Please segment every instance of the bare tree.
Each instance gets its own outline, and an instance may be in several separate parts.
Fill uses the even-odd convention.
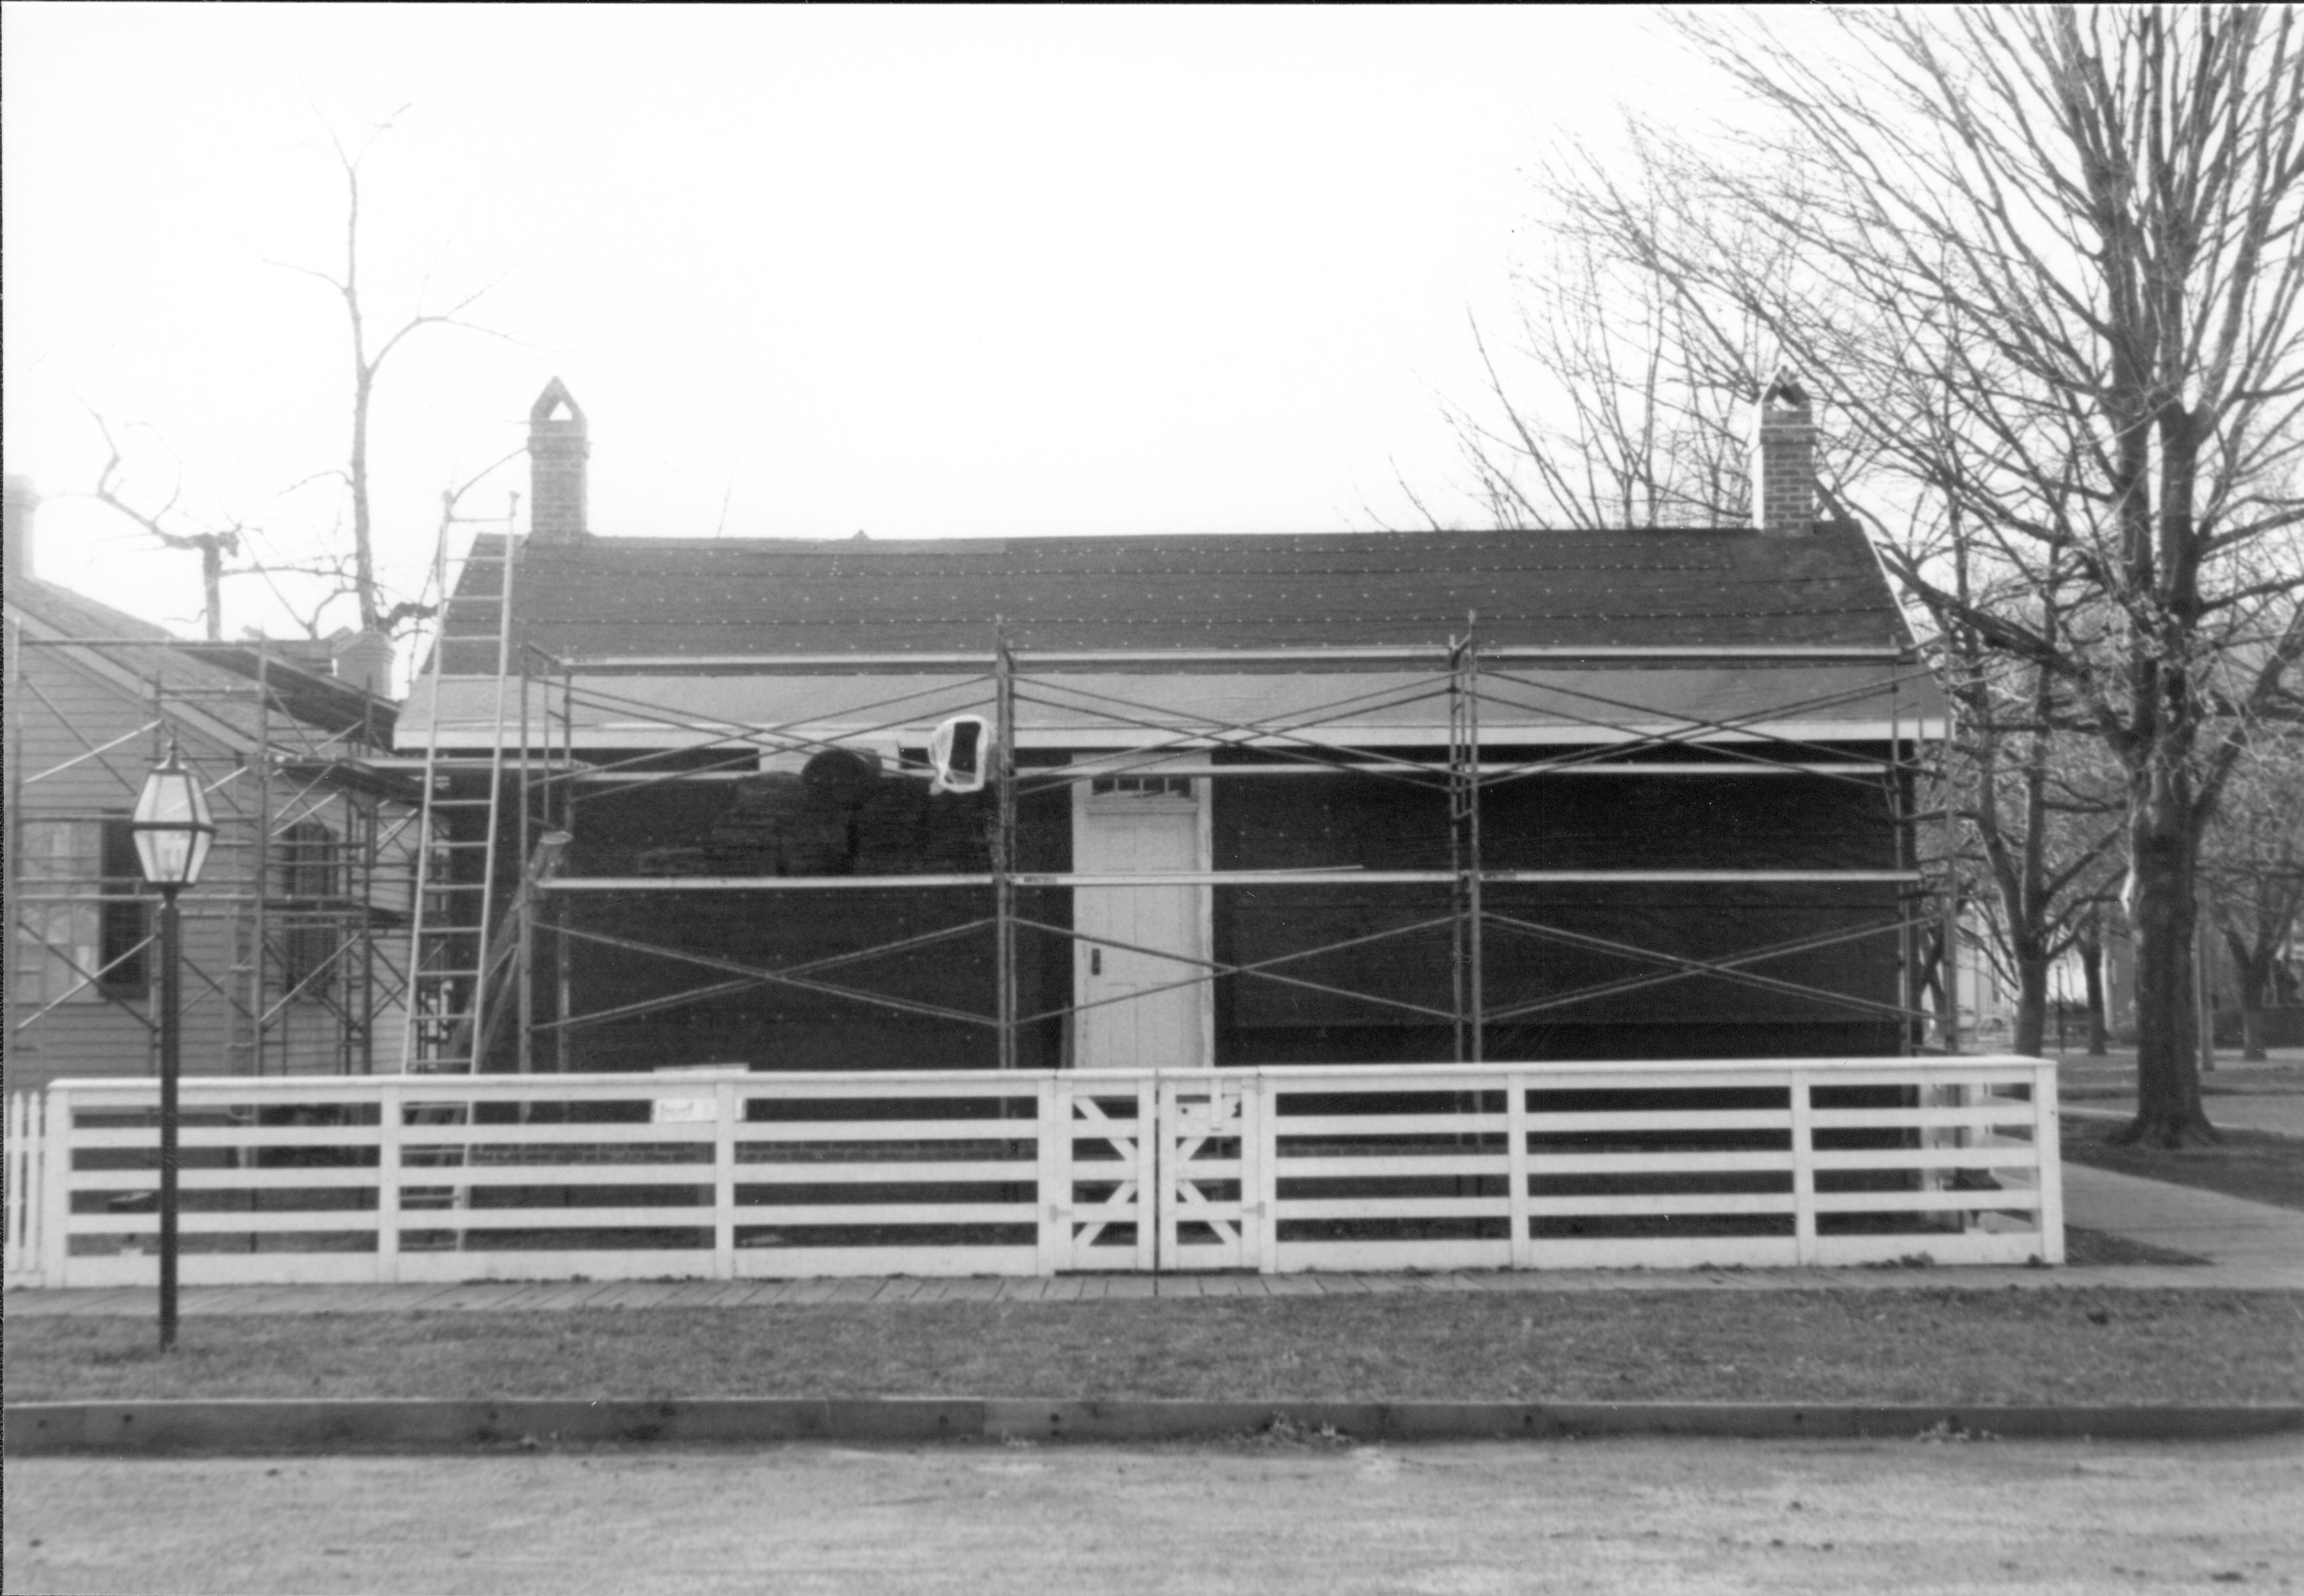
[[[435,613],[432,604],[395,598],[378,580],[372,497],[371,429],[380,379],[388,361],[420,328],[451,327],[502,336],[462,316],[494,284],[463,295],[442,311],[428,310],[429,282],[419,289],[415,311],[380,336],[370,322],[363,275],[363,164],[379,139],[393,128],[399,113],[373,127],[356,148],[326,130],[344,185],[342,265],[327,271],[275,260],[274,264],[326,284],[340,301],[346,319],[350,353],[349,441],[343,463],[308,475],[278,495],[284,500],[316,482],[341,483],[345,497],[333,528],[283,538],[242,522],[203,525],[185,508],[180,470],[165,491],[146,491],[147,471],[132,466],[112,425],[91,406],[89,411],[106,446],[107,460],[90,495],[167,547],[198,552],[201,556],[205,632],[212,641],[223,637],[222,588],[226,579],[253,577],[262,582],[278,605],[308,634],[319,637],[328,611],[347,598],[353,602],[361,631],[396,637]],[[499,460],[451,493],[459,499],[505,462]],[[348,511],[350,548],[343,547]]]
[[[2057,676],[2036,665],[2012,661],[1983,647],[1972,628],[1952,626],[1945,632],[1941,675],[1958,708],[1947,762],[1955,810],[1973,844],[1977,873],[1991,885],[1986,916],[1993,947],[2018,992],[2012,1047],[2020,1053],[2039,1056],[2045,1044],[2051,969],[2096,931],[2096,907],[2114,885],[2122,862],[2120,783],[2098,749],[2071,734],[2071,704]],[[2046,635],[2057,632],[2062,596],[2053,586],[2024,605]],[[1961,582],[1969,603],[1983,597]]]
[[[2100,896],[2087,900],[2074,921],[2071,947],[2081,970],[2088,1028],[2084,1051],[2091,1057],[2107,1056],[2110,1042],[2105,977],[2107,899]]]
[[[242,534],[248,530],[241,525],[187,527],[180,474],[157,505],[139,495],[131,481],[127,462],[110,422],[90,406],[88,412],[104,439],[107,457],[89,496],[131,522],[165,548],[196,552],[200,556],[204,632],[208,641],[219,641],[223,636],[222,589],[226,572],[224,561],[241,556]]]
[[[370,325],[361,281],[362,166],[376,144],[407,107],[375,125],[356,148],[349,148],[332,127],[326,130],[344,183],[344,212],[342,265],[335,269],[320,269],[283,262],[273,262],[326,284],[341,301],[348,329],[351,362],[350,429],[346,463],[341,474],[349,496],[352,516],[351,580],[362,632],[386,632],[389,604],[377,579],[370,485],[370,426],[378,380],[388,360],[411,335],[427,327],[445,327],[503,336],[480,324],[463,319],[463,314],[496,284],[493,281],[461,297],[443,311],[424,310],[429,282],[419,291],[415,311],[379,337]]]
[[[90,406],[89,412],[106,447],[106,460],[87,496],[131,522],[165,548],[197,552],[201,561],[203,633],[212,642],[224,638],[223,585],[227,579],[253,579],[262,583],[280,609],[310,639],[322,638],[330,609],[361,591],[354,557],[323,539],[313,551],[293,556],[282,552],[261,527],[235,519],[223,525],[202,524],[185,505],[181,469],[172,460],[170,483],[165,492],[145,489],[146,471],[131,464],[113,423]],[[400,599],[382,607],[369,629],[396,639],[436,614],[437,605]],[[516,448],[443,495],[452,506],[524,451]]]
[[[2216,824],[2204,843],[2202,870],[2212,919],[2226,947],[2241,1015],[2243,1058],[2259,1062],[2266,1057],[2263,1012],[2270,1006],[2304,1001],[2297,988],[2297,973],[2281,963],[2304,913],[2304,739],[2291,730],[2287,737],[2262,737],[2233,779]]]
[[[1520,336],[1503,362],[1475,325],[1487,382],[1478,410],[1445,407],[1494,523],[1504,527],[1741,524],[1749,514],[1749,415],[1766,376],[1767,338],[1756,318],[1732,299],[1665,281],[1624,256],[1605,229],[1579,229],[1571,203],[1546,257],[1515,272]],[[1936,830],[1936,858],[1968,884],[1962,896],[1982,906],[1986,952],[2019,992],[2014,1046],[2037,1055],[2045,1039],[2050,968],[2096,924],[2093,905],[2121,862],[2117,802],[2086,751],[2072,748],[2070,696],[2053,675],[1995,654],[1967,627],[1937,637],[1937,666],[1961,707],[1942,775],[1958,828]],[[1733,246],[1766,276],[1792,269],[1784,241],[1755,229]],[[1938,536],[1964,588],[1995,573],[1978,569],[1964,542]],[[2057,583],[2005,595],[2053,622]],[[1842,477],[1862,471],[1845,437],[1828,440],[1827,472]],[[1646,219],[1651,229],[1673,226],[1672,212],[1659,206]]]
[[[1969,629],[1953,625],[1938,632],[1927,644],[1932,668],[1955,708],[1939,760],[1925,768],[1918,855],[1923,869],[1940,870],[1959,903],[1974,907],[1983,932],[1977,949],[2018,997],[2012,1047],[2037,1057],[2045,1048],[2051,972],[2067,953],[2094,959],[2091,1048],[2104,1051],[2101,909],[2114,890],[2122,864],[2120,782],[2098,747],[2072,734],[2071,704],[2049,674],[1993,651]],[[1975,569],[1963,539],[1947,539],[1952,583],[1968,602],[2028,608],[2039,624],[2054,631],[2065,598],[2054,583],[2023,595],[1993,591],[1993,568]],[[1923,934],[1922,992],[1944,1007],[1943,940],[1931,928]]]
[[[1495,347],[1475,322],[1471,330],[1487,378],[1478,410],[1444,407],[1491,520],[1501,527],[1739,525],[1748,514],[1749,487],[1743,419],[1765,379],[1757,327],[1741,317],[1724,326],[1705,314],[1706,307],[1673,293],[1591,239],[1559,233],[1545,255],[1515,271],[1520,326],[1514,344]]]
[[[1873,468],[1855,509],[1870,523],[1892,572],[1939,624],[2047,676],[2122,770],[2130,930],[2138,972],[2139,1109],[2126,1137],[2168,1146],[2214,1137],[2200,1100],[2191,994],[2198,845],[2233,772],[2304,649],[2304,567],[2262,555],[2292,535],[2304,506],[2276,489],[2304,450],[2304,47],[2293,11],[2235,6],[2172,14],[2149,8],[1844,12],[1791,22],[1698,12],[1678,19],[1681,33],[1747,94],[1760,119],[1705,143],[1645,126],[1631,173],[1585,155],[1555,165],[1553,189],[1588,233],[1691,303],[1739,309],[1834,403]],[[2012,579],[1964,596],[1948,574],[1944,555],[1953,539]],[[1985,596],[2022,592],[2052,577],[2076,584],[2052,632],[2035,611]],[[1790,244],[1794,269],[1768,269],[1732,249],[1756,225]]]

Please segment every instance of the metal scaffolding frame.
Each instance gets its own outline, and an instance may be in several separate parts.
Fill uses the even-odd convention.
[[[377,1065],[377,1027],[407,991],[405,938],[417,791],[389,768],[388,733],[374,715],[335,731],[298,717],[284,689],[294,668],[267,639],[227,646],[165,637],[29,636],[13,615],[7,624],[7,883],[11,978],[5,998],[5,1033],[12,1042],[96,999],[134,1017],[157,1060],[158,1032],[146,998],[113,990],[103,977],[157,947],[148,919],[142,939],[93,970],[47,941],[47,905],[154,904],[140,882],[105,874],[27,879],[21,837],[24,823],[112,821],[132,807],[147,771],[174,743],[202,778],[218,828],[206,880],[181,901],[186,921],[225,926],[222,938],[189,938],[182,963],[188,1021],[216,1006],[225,1014],[225,1065],[229,1074],[271,1074],[325,1060],[336,1074],[371,1074]],[[107,660],[116,692],[134,682],[145,715],[134,730],[98,744],[43,691],[28,660],[49,650],[88,651]],[[120,802],[94,807],[44,806],[39,785],[89,765],[101,770]],[[18,962],[27,956],[62,962],[75,978],[65,990],[31,1006],[21,1001]],[[26,720],[40,713],[80,746],[78,752],[34,770],[25,760]],[[131,667],[112,652],[127,649],[208,659],[214,682],[197,683]],[[224,651],[254,657],[249,680],[215,658]],[[228,765],[208,751],[244,742]],[[250,712],[235,721],[228,705]]]
[[[1481,1060],[1489,1026],[1702,975],[1896,1023],[1902,1053],[1924,1046],[1922,931],[1952,925],[1945,890],[1913,857],[1913,799],[1934,741],[1903,700],[1926,670],[1912,647],[1481,647],[1475,617],[1444,646],[1178,651],[1017,649],[996,626],[987,651],[799,657],[564,656],[512,639],[504,603],[493,747],[440,759],[441,700],[434,697],[426,792],[485,790],[492,829],[502,804],[518,805],[521,869],[493,865],[506,906],[477,930],[484,949],[470,1010],[517,1011],[516,1068],[538,1067],[538,1040],[549,1038],[551,1067],[568,1069],[572,1031],[763,988],[781,988],[995,1031],[1000,1067],[1015,1068],[1019,1031],[1105,1006],[1225,980],[1271,981],[1450,1027],[1457,1060]],[[926,700],[951,714],[961,693],[991,713],[989,870],[864,876],[664,875],[589,877],[558,873],[587,798],[646,785],[731,781],[758,771],[762,754],[804,754],[887,740],[919,725]],[[1216,870],[1139,875],[1022,870],[1016,855],[1019,799],[1050,788],[1135,773],[1224,782],[1348,774],[1445,794],[1447,869]],[[1896,838],[1893,869],[1554,870],[1492,868],[1483,861],[1480,797],[1513,783],[1696,776],[1826,779],[1881,790]],[[1021,913],[1016,895],[1029,888],[1322,886],[1445,887],[1448,913],[1241,964],[1095,936]],[[586,896],[619,893],[748,892],[771,895],[988,888],[993,913],[918,936],[774,968],[572,924],[569,906]],[[1495,909],[1486,894],[1499,885],[1631,883],[1869,885],[1899,889],[1893,916],[1708,959],[1639,947]],[[1629,701],[1524,673],[1545,665],[1709,663],[1887,666],[1861,686],[1717,718]],[[1271,721],[1207,718],[1095,690],[1064,674],[1097,669],[1156,675],[1280,665],[1379,667],[1413,679],[1374,683],[1336,669],[1337,696]],[[609,678],[958,673],[827,717],[758,725],[718,719],[602,684]],[[1020,932],[1152,955],[1177,966],[1175,981],[1112,998],[1024,1012],[1017,986]],[[1284,967],[1319,955],[1444,927],[1451,936],[1452,1000],[1446,1008],[1317,981]],[[988,930],[995,941],[994,990],[980,1012],[847,983],[842,967]],[[1578,990],[1497,998],[1483,981],[1488,939],[1532,938],[1649,966]],[[579,943],[670,960],[714,978],[701,985],[589,1012],[573,1012],[569,962]],[[1901,990],[1893,1004],[1785,980],[1752,968],[1785,956],[1873,938],[1897,938]],[[1061,765],[1018,762],[1019,709],[1034,706],[1086,717],[1120,749]],[[1483,756],[1482,710],[1533,710],[1589,735],[1553,753],[1511,759]],[[1844,740],[1885,745],[1885,758],[1854,757],[1847,745],[1790,736],[1771,727],[1885,692],[1889,733]],[[1351,744],[1350,721],[1378,710],[1437,707],[1429,756]],[[665,748],[580,752],[580,717],[590,709],[681,739],[679,768],[663,767]],[[411,1058],[413,1068],[486,1068],[492,1025],[462,1044]],[[507,686],[516,678],[518,743],[505,738]],[[547,962],[555,998],[542,1015],[537,996]]]

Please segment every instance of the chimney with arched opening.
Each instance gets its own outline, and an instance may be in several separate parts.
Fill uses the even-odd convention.
[[[529,451],[531,458],[530,536],[538,543],[575,543],[588,534],[587,488],[589,446],[585,415],[557,376],[549,382],[531,408]]]

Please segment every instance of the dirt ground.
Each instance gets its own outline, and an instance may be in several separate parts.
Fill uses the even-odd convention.
[[[1362,1447],[1310,1439],[1155,1447],[970,1446],[877,1449],[814,1446],[733,1451],[537,1452],[497,1456],[12,1462],[6,1467],[6,1591],[498,1592],[2078,1592],[2304,1587],[2304,1446],[2291,1441],[2178,1446],[1967,1442],[1766,1443],[1605,1442]]]

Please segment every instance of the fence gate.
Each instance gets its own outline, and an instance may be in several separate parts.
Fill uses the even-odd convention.
[[[1259,1099],[1256,1080],[1194,1072],[1175,1075],[1117,1071],[1070,1073],[1056,1079],[1060,1167],[1053,1197],[1059,1270],[1174,1271],[1260,1268],[1266,1255],[1258,1183]]]
[[[1082,1074],[1061,1074],[1055,1079],[1051,1108],[1056,1155],[1053,1188],[1041,1198],[1049,1208],[1043,1231],[1053,1237],[1055,1255],[1048,1263],[1055,1270],[1148,1271],[1155,1267],[1156,1126],[1154,1079],[1148,1075],[1123,1075],[1101,1082]]]
[[[1156,1192],[1157,1268],[1163,1270],[1253,1269],[1264,1261],[1258,1173],[1259,1098],[1254,1079],[1213,1075],[1204,1078],[1189,1075],[1163,1077],[1157,1083],[1158,1117]]]

